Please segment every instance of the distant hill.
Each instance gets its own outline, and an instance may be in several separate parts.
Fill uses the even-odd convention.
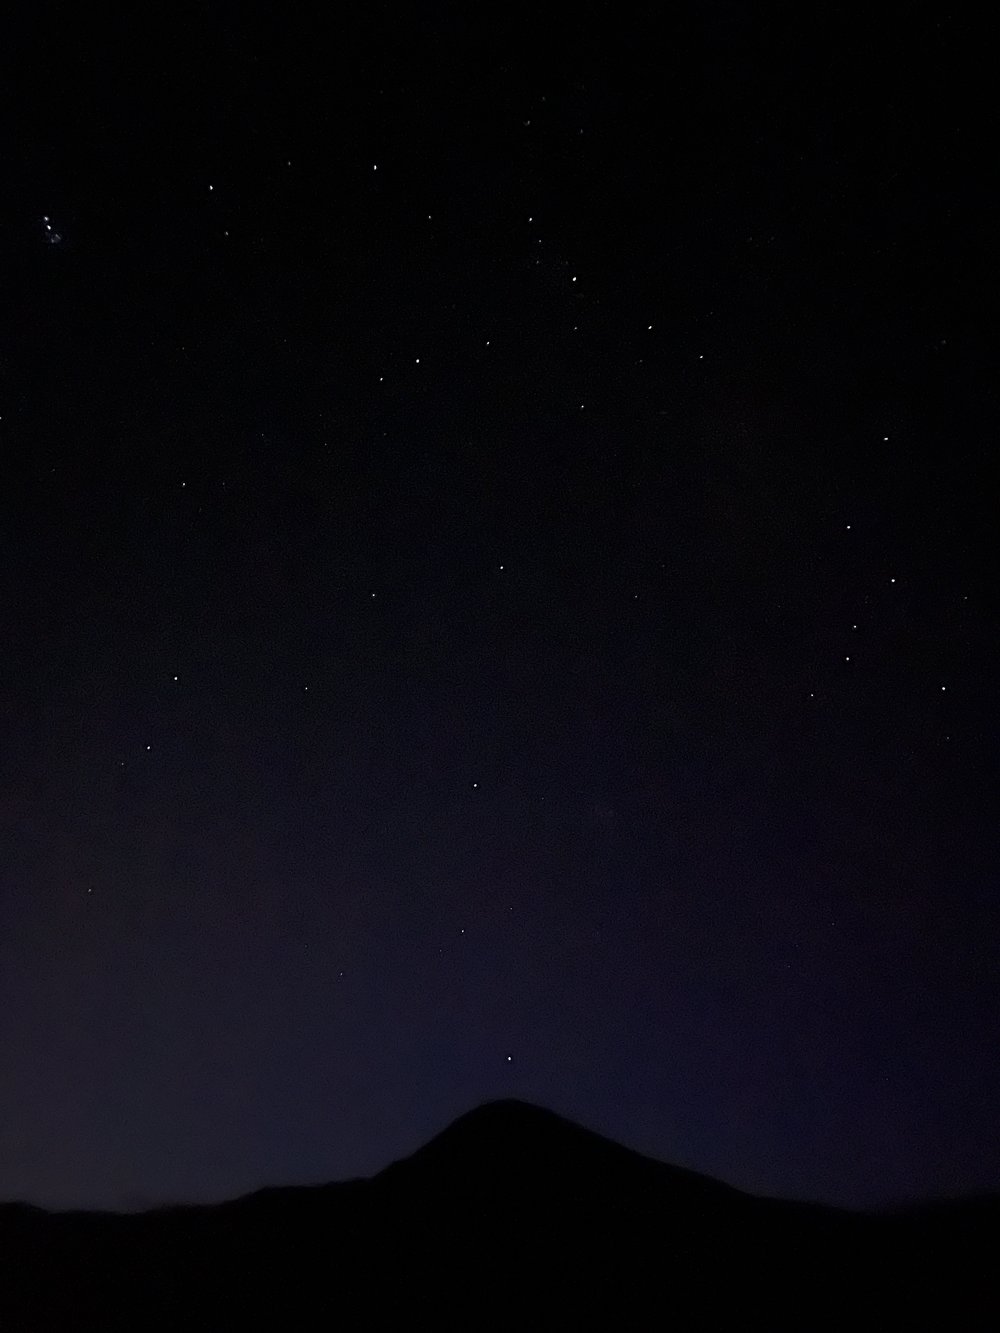
[[[973,1199],[873,1215],[756,1197],[709,1178],[644,1157],[544,1109],[504,1100],[470,1111],[411,1156],[368,1179],[316,1187],[269,1189],[217,1206],[163,1208],[140,1214],[49,1212],[18,1203],[0,1206],[0,1327],[5,1333],[269,1328],[287,1330],[382,1327],[551,1328],[825,1330],[993,1329],[1000,1304],[995,1258],[1000,1251],[1000,1198]]]

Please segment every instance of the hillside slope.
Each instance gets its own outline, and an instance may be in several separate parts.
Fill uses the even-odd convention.
[[[627,1328],[705,1329],[726,1327],[734,1319],[771,1329],[984,1328],[998,1295],[992,1262],[1000,1236],[1000,1200],[974,1200],[879,1216],[754,1197],[720,1182],[649,1159],[536,1106],[504,1100],[465,1114],[421,1149],[372,1178],[313,1188],[268,1189],[219,1206],[166,1208],[139,1215],[54,1213],[15,1204],[0,1208],[0,1327],[8,1331],[209,1328],[367,1328],[386,1320],[433,1321],[438,1327],[563,1326],[580,1319]]]

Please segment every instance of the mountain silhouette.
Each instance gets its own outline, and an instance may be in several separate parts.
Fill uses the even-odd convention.
[[[507,1099],[486,1104],[460,1117],[416,1152],[368,1179],[311,1187],[271,1188],[214,1206],[171,1206],[137,1214],[50,1212],[21,1203],[0,1206],[0,1329],[21,1331],[377,1327],[387,1320],[458,1328],[608,1326],[623,1328],[717,1329],[746,1324],[771,1330],[985,1328],[998,1299],[994,1257],[1000,1237],[1000,1197],[950,1201],[880,1213],[858,1213],[821,1205],[759,1198],[719,1181],[651,1159],[543,1108]]]

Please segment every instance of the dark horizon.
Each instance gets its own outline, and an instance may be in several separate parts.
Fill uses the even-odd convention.
[[[722,1327],[741,1317],[771,1329],[840,1331],[859,1322],[886,1330],[919,1327],[978,1328],[995,1303],[994,1258],[1000,1226],[1000,1196],[953,1205],[871,1215],[749,1195],[718,1181],[643,1157],[540,1107],[510,1098],[477,1107],[375,1178],[326,1187],[263,1191],[213,1207],[164,1208],[135,1215],[104,1213],[49,1214],[32,1208],[0,1208],[0,1319],[17,1332],[67,1326],[98,1329],[173,1328],[196,1313],[205,1326],[277,1326],[326,1318],[369,1328],[419,1312],[436,1326],[503,1325],[530,1317],[543,1324],[626,1322],[629,1327],[652,1327],[668,1316],[676,1327]]]
[[[280,12],[259,0],[242,6],[147,6],[126,25],[44,3],[14,14],[0,59],[7,169],[0,207],[0,637],[0,1198],[76,1207],[231,1198],[260,1187],[365,1177],[413,1151],[472,1105],[507,1095],[544,1106],[648,1155],[767,1196],[866,1207],[1000,1189],[1000,956],[996,318],[992,46],[970,15],[868,14],[861,25],[839,6],[762,5],[588,6],[570,24],[514,6],[493,17],[443,3],[406,15],[382,3],[332,29],[320,5]]]
[[[669,1167],[673,1179],[690,1188],[714,1190],[721,1186],[721,1198],[739,1197],[761,1203],[804,1204],[853,1216],[893,1217],[932,1213],[941,1206],[986,1204],[1000,1211],[1000,1191],[896,1200],[860,1209],[811,1199],[792,1199],[754,1192],[680,1164],[662,1161],[544,1106],[513,1097],[501,1097],[477,1104],[440,1128],[412,1152],[394,1158],[369,1176],[288,1184],[270,1181],[244,1193],[213,1200],[137,1199],[116,1208],[45,1208],[54,1216],[79,1215],[85,1217],[111,1214],[124,1216],[215,1208],[271,1196],[311,1195],[313,1191],[388,1179],[395,1170],[421,1161],[433,1175],[449,1162],[472,1166],[483,1161],[495,1147],[502,1149],[505,1158],[527,1148],[532,1154],[532,1171],[538,1168],[533,1159],[560,1143],[563,1152],[576,1153],[579,1168],[595,1153],[600,1161],[605,1150],[612,1151],[619,1170],[623,1156],[640,1166]],[[22,1200],[0,1200],[0,1217],[4,1208],[41,1207]]]

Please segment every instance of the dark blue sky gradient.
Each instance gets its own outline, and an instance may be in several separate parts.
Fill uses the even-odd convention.
[[[538,1102],[650,1153],[761,1192],[861,1204],[998,1187],[998,994],[995,369],[984,330],[995,327],[995,166],[982,149],[984,36],[947,15],[859,27],[836,7],[642,6],[628,26],[605,4],[563,22],[435,4],[406,19],[385,6],[336,30],[308,7],[289,19],[263,5],[146,8],[127,32],[37,6],[2,54],[9,164],[2,202],[0,589],[0,1198],[87,1205],[224,1197],[259,1186],[371,1174],[479,1101],[506,1094]]]

